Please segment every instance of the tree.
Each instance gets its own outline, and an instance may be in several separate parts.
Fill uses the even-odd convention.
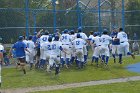
[[[134,0],[129,0],[128,5],[127,3],[126,9],[127,11],[131,11],[132,12],[125,13],[126,17],[126,19],[127,19],[125,23],[128,25],[133,25],[128,27],[127,26],[126,31],[129,32],[131,39],[133,37],[134,33],[137,33],[137,35],[140,35],[139,28],[140,30],[140,27],[135,25],[140,25],[140,20],[139,22],[140,18],[139,15],[140,17],[140,12],[135,10],[140,10],[140,0],[136,0],[132,1]]]

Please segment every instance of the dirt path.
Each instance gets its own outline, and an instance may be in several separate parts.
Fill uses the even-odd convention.
[[[140,80],[140,76],[133,76],[135,77],[121,78],[115,79],[105,80],[95,81],[83,82],[79,83],[65,84],[61,85],[47,86],[34,87],[24,88],[11,89],[1,90],[0,93],[26,93],[30,92],[43,91],[57,90],[60,89],[73,88],[80,87],[91,86],[105,84],[117,83],[122,82],[136,81]]]

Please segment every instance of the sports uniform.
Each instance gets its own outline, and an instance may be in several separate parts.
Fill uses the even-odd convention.
[[[83,40],[86,42],[88,38],[86,34],[82,32],[82,28],[80,26],[78,29],[78,32]],[[87,45],[89,44],[85,43],[84,50],[84,63],[88,62],[87,61],[87,57],[88,56]]]
[[[62,50],[62,44],[59,40],[59,36],[55,36],[54,41],[52,43],[52,47],[49,61],[49,65],[52,67],[54,63],[55,65],[55,74],[56,76],[59,72],[60,62],[60,54]]]
[[[68,31],[66,28],[64,31],[64,35],[63,33],[61,37],[60,36],[60,40],[62,43],[62,48],[68,53],[62,52],[61,55],[61,61],[63,67],[66,61],[66,67],[68,67],[70,63],[71,53],[70,54],[71,50],[70,52],[71,39],[69,33],[68,35]]]
[[[108,33],[107,30],[104,30],[103,34],[100,39],[101,40],[101,44],[102,50],[101,49],[102,53],[101,51],[102,59],[102,61],[105,62],[106,66],[108,63],[109,58],[110,54],[109,49],[109,44],[112,39],[109,35],[106,34]]]
[[[114,59],[114,63],[116,63],[116,51],[118,55],[118,48],[120,44],[120,43],[119,39],[115,39],[117,40],[112,40],[112,44],[111,47],[112,51],[112,55]],[[111,37],[114,38],[112,39],[117,38],[117,36],[118,32],[114,31],[111,33]]]
[[[26,45],[23,41],[23,37],[21,36],[19,36],[19,41],[18,41],[13,45],[11,50],[10,50],[12,53],[12,49],[15,49],[17,59],[18,59],[20,63],[20,67],[21,66],[24,73],[25,74],[26,74],[25,67],[24,69],[25,63],[25,50],[29,52],[30,53],[28,50]]]
[[[70,47],[71,55],[71,61],[70,59],[71,64],[73,64],[75,57],[75,50],[73,45],[71,43]],[[70,37],[72,43],[73,39],[74,41],[76,37],[74,31],[74,30],[71,30],[71,32]]]
[[[41,41],[39,41],[40,43],[40,66],[43,65],[41,66],[45,65],[46,60],[44,58],[44,52],[42,48],[43,43],[48,42],[49,32],[48,31],[44,31],[46,32],[41,36],[39,40]]]
[[[26,60],[29,64],[30,62],[30,69],[32,69],[34,61],[35,51],[35,45],[33,41],[32,40],[32,36],[29,36],[29,40],[27,42],[27,49],[31,52],[26,54],[28,55],[26,56],[27,58],[26,59],[28,60]]]
[[[3,56],[4,49],[3,45],[0,44],[0,88],[1,86],[1,68]]]
[[[96,31],[94,34],[94,38],[92,38],[91,44],[94,44],[94,50],[92,58],[92,62],[95,58],[95,61],[98,67],[98,61],[101,51],[101,38],[97,35]]]
[[[131,55],[134,60],[135,58],[135,57],[129,50],[129,46],[127,34],[124,32],[123,31],[122,27],[121,29],[120,27],[118,35],[117,36],[117,37],[120,41],[119,52],[118,50],[119,54],[119,63],[122,64],[122,55],[124,51],[126,53],[124,54]]]
[[[77,34],[77,38],[73,41],[73,43],[75,50],[76,59],[76,63],[79,68],[82,68],[84,63],[84,47],[86,42],[82,39],[79,37],[81,37],[80,34]]]

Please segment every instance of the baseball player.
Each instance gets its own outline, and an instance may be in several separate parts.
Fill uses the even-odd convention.
[[[92,46],[94,43],[94,50],[92,59],[92,63],[93,63],[93,59],[95,59],[95,60],[97,67],[99,66],[98,63],[99,58],[101,51],[101,39],[98,35],[97,32],[94,32],[94,36],[91,41]]]
[[[0,42],[0,88],[1,86],[1,69],[3,57],[4,48],[2,44]]]
[[[33,41],[32,40],[32,36],[29,36],[29,40],[27,42],[27,48],[30,52],[29,54],[28,52],[26,58],[27,56],[27,61],[26,59],[27,63],[30,63],[30,71],[32,69],[34,61],[35,51],[35,45]]]
[[[15,49],[16,53],[16,56],[20,63],[19,64],[24,73],[25,74],[26,74],[25,65],[26,64],[25,57],[25,51],[29,52],[30,54],[30,51],[28,50],[26,45],[23,41],[23,36],[19,36],[19,40],[14,44],[10,50],[10,56],[12,53],[12,49]]]
[[[116,63],[116,51],[118,54],[118,48],[120,44],[120,43],[119,39],[116,39],[116,40],[112,40],[112,44],[111,47],[112,51],[112,55],[114,59],[114,63]],[[118,34],[116,27],[114,27],[112,34],[111,32],[111,36],[113,39],[116,38],[117,38],[117,34]]]
[[[75,50],[73,45],[71,43],[71,49],[70,47],[71,53],[71,61],[70,59],[71,64],[73,64],[75,57]],[[72,29],[70,33],[72,34],[70,34],[71,42],[74,40],[75,40],[76,36],[75,35],[74,29],[73,31]]]
[[[27,47],[27,40],[26,36],[23,36],[23,41]],[[28,52],[26,50],[25,53],[25,59],[27,64],[27,59],[28,61],[27,56]]]
[[[71,39],[69,33],[68,35],[68,31],[69,30],[65,29],[63,34],[61,35],[60,40],[62,43],[62,47],[67,53],[67,54],[64,52],[61,53],[61,60],[62,66],[63,68],[64,64],[66,65],[66,68],[69,68],[71,55],[70,53],[71,51],[70,52]],[[66,62],[67,63],[65,63],[65,62]]]
[[[124,54],[131,55],[134,60],[135,58],[134,54],[132,54],[129,50],[129,46],[127,34],[123,31],[123,28],[119,28],[119,32],[117,36],[117,39],[121,40],[120,41],[119,52],[118,50],[119,54],[119,63],[122,64],[122,55],[124,51],[126,53]]]
[[[52,41],[51,51],[52,51],[50,55],[49,64],[50,65],[49,68],[54,66],[52,65],[55,64],[55,75],[58,75],[60,70],[60,59],[61,51],[64,52],[62,47],[62,43],[59,41],[59,37],[60,36],[56,35],[53,42]]]
[[[100,51],[102,51],[101,55],[102,59],[102,63],[103,61],[106,65],[107,67],[109,58],[110,55],[109,48],[110,41],[113,39],[108,35],[107,36],[108,32],[107,29],[104,29],[103,34],[100,39],[101,40],[101,44],[102,50]]]
[[[51,52],[52,46],[52,37],[48,37],[48,42],[43,43],[41,46],[41,51],[43,51],[43,59],[46,63],[46,60],[49,60],[50,59],[50,55],[52,51]],[[48,73],[50,70],[50,66],[52,66],[52,64],[50,62],[47,68]],[[44,66],[44,65],[43,64],[43,66]]]
[[[77,34],[77,38],[73,41],[73,43],[75,50],[76,60],[76,64],[78,67],[79,68],[83,68],[84,62],[84,47],[86,42],[84,41],[86,40],[81,39],[81,38],[80,34]]]
[[[78,32],[83,40],[86,42],[87,42],[87,40],[88,38],[86,34],[82,32],[82,28],[80,26],[78,29]],[[87,43],[86,44],[85,42],[84,51],[84,63],[88,62],[87,61],[88,52],[87,49]]]
[[[48,42],[49,33],[47,29],[42,36],[41,36],[39,40],[40,40],[40,63],[39,67],[43,67],[45,65],[46,61],[47,60],[42,58],[44,58],[43,55],[44,57],[44,52],[42,48],[42,44],[46,42]]]

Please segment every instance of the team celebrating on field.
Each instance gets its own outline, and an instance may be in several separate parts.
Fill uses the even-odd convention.
[[[52,35],[51,33],[50,35],[48,30],[42,31],[44,30],[40,30],[37,34],[35,31],[33,36],[29,35],[28,40],[23,36],[19,36],[18,41],[14,44],[10,50],[10,56],[13,55],[11,51],[15,51],[16,58],[18,59],[17,66],[20,66],[25,74],[26,74],[25,65],[26,63],[30,65],[30,70],[33,69],[33,68],[35,64],[35,68],[42,69],[46,68],[46,72],[51,72],[55,67],[55,75],[58,75],[60,71],[60,68],[62,68],[66,67],[67,69],[74,65],[79,69],[81,69],[85,67],[87,63],[89,46],[90,46],[93,52],[91,64],[95,63],[97,67],[99,67],[99,62],[101,62],[100,64],[105,66],[108,67],[108,64],[110,55],[110,51],[114,59],[114,63],[116,63],[116,55],[118,56],[119,60],[119,64],[122,64],[122,58],[123,54],[131,55],[134,60],[135,56],[129,50],[129,46],[127,34],[124,32],[122,28],[117,29],[115,27],[111,34],[112,35],[108,35],[108,30],[104,29],[102,33],[96,32],[90,32],[90,36],[89,37],[83,32],[81,27],[80,26],[77,30],[77,34],[74,30],[70,30],[66,29],[60,34],[58,30],[57,32]]]

